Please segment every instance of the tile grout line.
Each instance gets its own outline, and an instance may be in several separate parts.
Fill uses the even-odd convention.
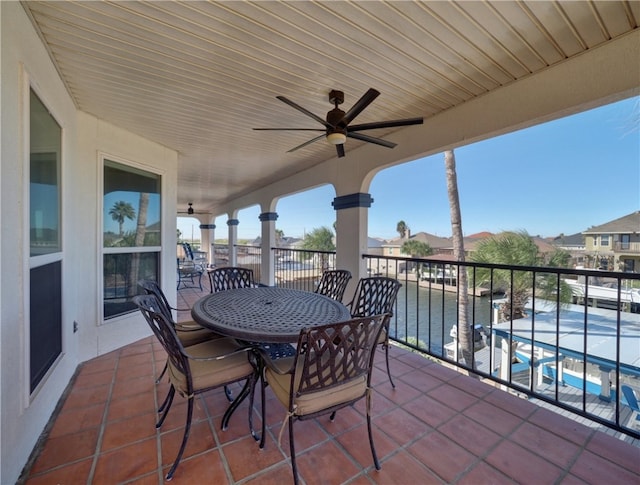
[[[117,372],[119,367],[121,353],[121,349],[118,349],[109,390],[107,396],[103,415],[99,429],[97,440],[91,467],[87,479],[87,485],[91,485],[93,481],[99,458],[102,445],[102,441],[106,430],[108,413],[111,403],[112,396],[116,381]]]

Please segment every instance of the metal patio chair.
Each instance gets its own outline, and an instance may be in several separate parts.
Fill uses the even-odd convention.
[[[347,285],[352,276],[350,271],[337,269],[335,270],[327,270],[323,272],[319,283],[315,290],[316,293],[324,295],[338,301],[342,301]]]
[[[222,430],[226,429],[231,415],[242,400],[249,394],[249,426],[251,433],[255,436],[252,424],[252,413],[255,384],[258,377],[258,362],[260,358],[250,346],[241,346],[232,338],[222,338],[210,340],[185,348],[176,334],[174,322],[166,317],[157,298],[153,295],[139,295],[132,298],[168,355],[168,372],[171,385],[166,406],[156,428],[161,426],[170,408],[176,391],[187,400],[187,414],[185,428],[181,445],[175,460],[165,478],[170,481],[179,464],[185,449],[189,435],[193,413],[194,398],[198,394],[236,382],[246,381],[242,391],[224,414],[222,422]]]
[[[223,336],[211,330],[204,328],[192,320],[175,323],[176,333],[183,346],[187,347],[193,345],[209,340],[217,338],[222,338]],[[146,294],[154,295],[158,300],[162,312],[169,321],[174,322],[172,311],[189,311],[189,309],[183,309],[171,306],[168,301],[164,293],[157,282],[153,280],[140,280],[137,285],[144,290]],[[166,372],[168,359],[161,373],[156,380],[158,384]],[[225,392],[229,401],[232,401],[232,395],[228,387],[225,387]],[[163,407],[166,403],[166,399],[158,411],[162,413]]]
[[[256,286],[254,278],[253,270],[242,267],[220,267],[208,271],[211,288],[211,293],[232,289],[252,287]]]
[[[262,355],[265,366],[264,379],[271,387],[277,399],[287,410],[278,441],[280,440],[284,425],[288,422],[291,463],[295,485],[299,482],[296,460],[293,424],[297,420],[305,420],[328,414],[332,421],[337,410],[353,404],[362,398],[366,398],[366,416],[370,447],[375,467],[379,470],[380,466],[374,444],[371,425],[371,375],[374,354],[385,316],[379,315],[302,329],[299,336],[294,357],[272,361],[267,354]],[[265,436],[265,381],[262,387],[262,437],[259,448],[264,448]]]
[[[386,315],[378,343],[383,347],[385,351],[386,367],[390,383],[395,389],[395,385],[391,375],[389,363],[389,327],[398,292],[402,285],[395,279],[387,277],[376,276],[372,277],[361,278],[358,283],[352,301],[347,304],[352,317],[362,317],[382,314]]]

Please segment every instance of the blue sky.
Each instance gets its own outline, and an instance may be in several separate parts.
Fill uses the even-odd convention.
[[[482,231],[525,230],[531,235],[552,236],[577,233],[640,209],[640,98],[636,97],[555,121],[455,149],[463,232],[467,235]],[[369,236],[389,239],[399,236],[395,229],[398,221],[404,220],[413,233],[422,231],[442,236],[451,236],[450,217],[444,166],[444,154],[438,154],[378,172],[373,180],[369,191],[374,200],[369,212]],[[310,191],[281,199],[276,210],[279,216],[276,225],[287,236],[302,236],[313,229],[322,226],[332,227],[336,215],[331,205],[335,192],[332,186],[324,186]],[[240,239],[252,239],[260,235],[259,208],[255,206],[240,211],[238,233]],[[198,239],[197,221],[193,219],[178,219],[178,227],[186,238],[190,238],[193,226]],[[216,239],[227,237],[226,217],[217,217]]]

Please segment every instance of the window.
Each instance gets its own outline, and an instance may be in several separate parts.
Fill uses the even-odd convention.
[[[630,248],[630,234],[623,234],[621,235],[620,236],[620,249],[623,250],[629,250]]]
[[[58,123],[34,91],[30,89],[29,98],[29,224],[30,260],[29,283],[29,367],[30,391],[34,392],[62,352],[62,263],[60,181],[62,150],[62,129]]]
[[[604,234],[600,236],[600,242],[601,246],[609,246],[609,236],[608,234]]]
[[[633,259],[623,259],[623,271],[626,272],[630,272],[630,273],[634,272],[635,266],[635,260]]]
[[[137,281],[141,279],[153,279],[158,280],[161,243],[161,203],[161,176],[106,159],[104,163],[103,237],[103,283],[104,319],[135,311],[136,307],[131,298],[138,293]]]
[[[30,95],[30,202],[30,255],[35,256],[59,252],[61,251],[60,227],[60,167],[59,158],[61,154],[61,128],[35,93],[31,90]]]
[[[596,247],[598,246],[598,236],[593,236],[593,246]]]

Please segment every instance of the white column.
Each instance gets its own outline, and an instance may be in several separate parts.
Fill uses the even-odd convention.
[[[237,266],[237,253],[235,245],[237,244],[237,227],[239,223],[238,219],[228,219],[227,223],[228,227],[228,240],[229,266]]]
[[[262,223],[261,228],[261,268],[260,283],[270,286],[274,286],[275,282],[275,276],[274,255],[271,248],[275,246],[275,223],[278,217],[277,212],[265,212],[260,214],[259,218]]]
[[[201,236],[201,242],[202,240],[201,250],[208,253],[208,261],[211,266],[215,263],[215,256],[214,251],[213,244],[215,240],[215,224],[200,224]]]
[[[345,301],[350,301],[358,281],[362,277],[367,276],[366,267],[366,261],[362,258],[362,254],[367,252],[368,246],[368,209],[373,201],[369,193],[355,193],[336,197],[332,204],[337,213],[336,265],[337,269],[347,269],[353,274],[345,293]]]

